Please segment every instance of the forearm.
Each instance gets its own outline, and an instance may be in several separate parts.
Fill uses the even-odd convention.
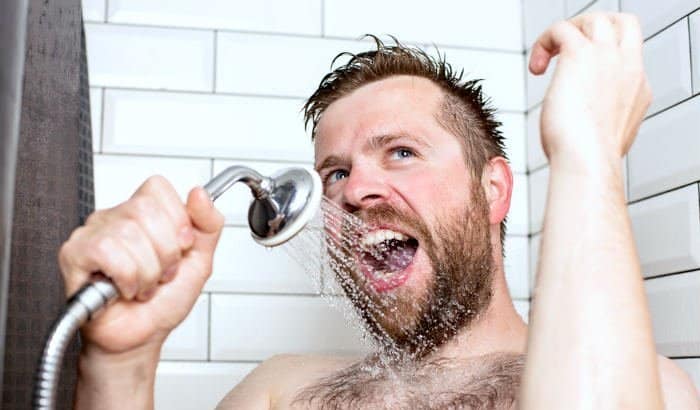
[[[75,401],[75,409],[99,409],[103,410],[114,409],[153,409],[153,395],[156,369],[159,358],[159,350],[154,349],[107,356],[84,349],[80,354],[78,380]]]
[[[655,351],[644,289],[624,196],[620,161],[613,159],[597,160],[589,165],[574,165],[554,158],[551,163],[549,191],[545,216],[529,340],[522,400],[523,408],[572,408],[575,404],[582,408],[604,408],[657,409],[662,407]]]

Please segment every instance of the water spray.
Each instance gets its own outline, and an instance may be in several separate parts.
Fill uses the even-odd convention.
[[[203,187],[214,201],[221,195],[238,182],[243,182],[249,187],[254,198],[248,210],[248,222],[253,239],[262,245],[269,247],[280,245],[293,237],[309,222],[319,209],[322,193],[322,184],[317,173],[302,168],[291,168],[282,170],[269,177],[263,176],[252,169],[241,166],[231,166],[216,176]],[[111,281],[100,279],[83,287],[69,300],[65,311],[53,327],[46,341],[42,357],[37,371],[33,395],[33,409],[55,409],[56,395],[61,364],[67,347],[75,332],[85,323],[98,314],[103,307],[118,298],[118,291]]]

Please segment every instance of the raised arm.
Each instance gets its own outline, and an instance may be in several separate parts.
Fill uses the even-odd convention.
[[[529,68],[535,74],[542,74],[555,54],[560,58],[543,104],[541,124],[542,143],[550,163],[550,179],[530,327],[525,373],[521,395],[522,409],[594,408],[599,409],[663,409],[654,343],[641,273],[626,205],[622,172],[622,159],[632,143],[651,98],[642,63],[642,38],[636,17],[622,14],[589,14],[555,24],[539,38],[533,48]]]

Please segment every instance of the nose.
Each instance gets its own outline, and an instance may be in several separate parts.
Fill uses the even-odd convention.
[[[387,200],[390,192],[389,187],[385,182],[384,176],[377,170],[355,166],[352,169],[343,188],[343,193],[342,204],[344,209],[349,212],[354,212],[358,210],[368,208],[379,203]]]

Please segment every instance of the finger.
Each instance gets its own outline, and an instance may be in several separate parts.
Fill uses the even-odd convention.
[[[89,282],[94,273],[101,272],[112,280],[124,299],[131,300],[139,292],[138,271],[138,266],[128,251],[124,248],[120,242],[109,236],[98,236],[86,234],[81,237],[67,243],[61,248],[62,258],[62,271],[66,288],[66,295],[71,296],[83,286]]]
[[[615,21],[610,13],[586,13],[574,17],[570,19],[571,23],[580,30],[589,39],[594,43],[614,45],[618,44],[618,36],[615,25]]]
[[[619,44],[624,49],[641,50],[643,42],[643,37],[639,20],[635,15],[622,13],[618,13],[613,16],[615,20],[616,24],[619,28]]]
[[[137,278],[139,291],[137,295],[137,299],[142,300],[147,300],[145,293],[149,291],[156,286],[161,276],[163,270],[155,248],[147,233],[135,222],[127,219],[116,227],[114,232],[106,233],[119,241],[122,247],[127,251],[138,266],[138,273]]]
[[[131,220],[137,223],[146,234],[157,254],[160,266],[159,269],[161,271],[180,260],[182,256],[182,250],[178,238],[178,233],[175,226],[170,218],[164,211],[161,205],[153,196],[143,192],[134,196],[126,202],[119,206],[116,213],[112,217],[115,224],[122,224],[126,220]]]
[[[569,21],[561,21],[551,26],[543,33],[538,38],[533,46],[529,63],[529,69],[533,74],[538,75],[545,72],[550,61],[553,57],[559,54],[566,54],[574,51],[587,41],[582,32]]]
[[[224,216],[215,208],[211,199],[205,190],[201,187],[197,187],[190,191],[186,205],[187,211],[195,227],[204,234],[214,234],[220,232],[224,223]]]
[[[147,179],[139,188],[133,196],[138,196],[145,195],[155,199],[162,209],[171,220],[174,226],[178,236],[178,241],[182,250],[190,249],[193,239],[191,222],[184,206],[178,194],[170,182],[162,176],[156,175]]]

